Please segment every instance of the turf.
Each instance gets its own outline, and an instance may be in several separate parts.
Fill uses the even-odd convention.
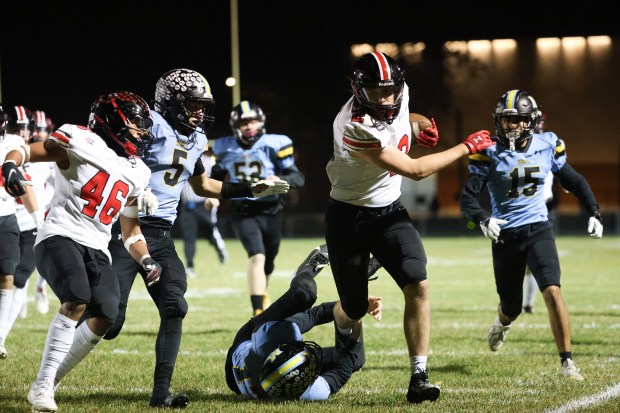
[[[486,333],[494,318],[497,301],[492,272],[489,242],[482,238],[425,238],[432,305],[432,340],[428,366],[431,381],[441,385],[442,393],[438,402],[412,406],[406,402],[405,393],[409,377],[409,365],[402,329],[403,298],[386,271],[379,270],[379,279],[370,284],[370,293],[384,298],[383,321],[365,320],[366,364],[339,393],[322,403],[287,402],[277,404],[247,401],[228,390],[224,378],[225,354],[236,331],[250,316],[251,310],[245,276],[246,258],[239,241],[228,239],[229,261],[221,266],[213,249],[204,240],[199,243],[196,264],[197,278],[190,280],[187,294],[190,310],[185,320],[183,339],[173,381],[173,391],[189,393],[191,402],[186,411],[205,412],[299,412],[303,413],[364,411],[475,412],[616,412],[620,403],[620,268],[618,256],[620,238],[611,236],[596,241],[583,237],[558,237],[564,297],[571,315],[574,358],[586,380],[582,383],[565,380],[559,374],[559,362],[542,297],[538,295],[534,314],[521,314],[503,347],[497,354],[487,350]],[[56,394],[60,412],[135,412],[152,411],[148,406],[152,382],[155,338],[159,317],[143,285],[137,281],[131,295],[125,328],[116,340],[103,342],[88,358],[66,377]],[[25,395],[37,372],[49,322],[59,303],[52,299],[51,312],[43,316],[36,312],[31,284],[28,318],[18,320],[6,343],[10,357],[0,361],[0,412],[30,411]],[[284,239],[269,288],[272,300],[287,289],[290,275],[311,248],[323,241],[317,239]],[[338,299],[328,266],[317,278],[320,301]],[[322,326],[310,332],[307,338],[328,346],[333,340],[332,326]],[[183,246],[179,241],[176,245],[182,257]]]

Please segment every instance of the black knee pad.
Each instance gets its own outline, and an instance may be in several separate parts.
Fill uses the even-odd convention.
[[[120,333],[124,324],[125,319],[125,315],[119,315],[110,328],[106,333],[103,338],[106,340],[112,340],[116,338]]]
[[[341,304],[342,308],[348,317],[354,320],[358,320],[362,319],[365,315],[368,309],[368,301],[351,302],[349,301],[342,301]]]
[[[7,257],[3,257],[5,258],[0,258],[0,275],[14,275],[16,268],[18,264],[18,260]]]
[[[187,313],[188,309],[188,304],[183,295],[179,295],[173,298],[165,299],[163,307],[160,311],[162,317],[173,318],[184,318]]]
[[[272,274],[275,268],[275,265],[273,261],[268,261],[270,262],[266,262],[264,268],[265,274],[268,276]]]
[[[290,289],[294,292],[296,303],[298,303],[305,309],[310,308],[316,302],[317,296],[317,285],[312,274],[310,273],[301,272],[296,275],[291,282]]]
[[[512,303],[502,303],[501,305],[501,309],[504,315],[511,318],[515,318],[519,316],[521,314],[522,310],[522,303],[521,301],[517,302],[516,301]]]

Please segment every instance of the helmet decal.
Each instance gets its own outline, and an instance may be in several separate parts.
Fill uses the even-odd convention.
[[[392,80],[391,73],[391,69],[388,63],[384,54],[380,52],[371,53],[376,60],[379,68],[380,80]]]

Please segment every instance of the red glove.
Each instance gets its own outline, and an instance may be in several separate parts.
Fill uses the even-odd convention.
[[[417,138],[417,144],[423,146],[431,148],[436,146],[438,142],[439,136],[437,127],[433,117],[431,121],[432,126],[426,128],[420,132]]]
[[[466,140],[463,143],[468,149],[471,155],[496,144],[495,142],[491,140],[489,131],[485,130],[481,130],[468,136]]]

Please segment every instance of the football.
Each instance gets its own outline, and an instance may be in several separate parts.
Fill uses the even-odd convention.
[[[414,137],[419,137],[419,132],[429,127],[432,127],[432,123],[428,118],[423,115],[416,113],[409,113],[409,120],[411,124],[412,129],[412,133]]]

